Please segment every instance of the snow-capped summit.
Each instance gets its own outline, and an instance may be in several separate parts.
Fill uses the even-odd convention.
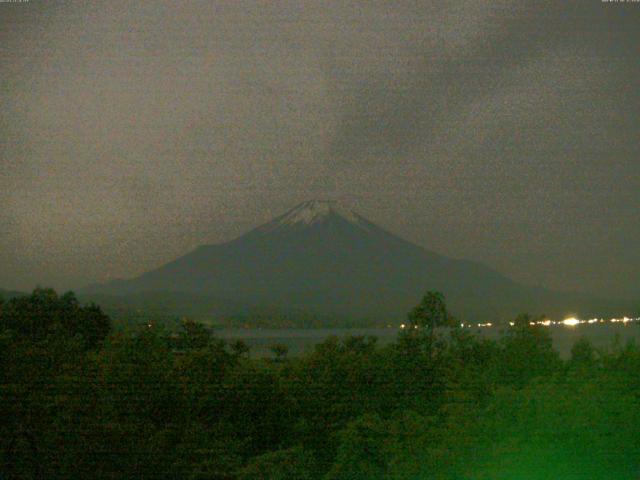
[[[292,209],[279,218],[280,223],[289,225],[299,223],[309,225],[319,221],[332,214],[336,214],[353,223],[358,223],[358,218],[355,213],[333,201],[314,200],[310,200],[302,203]]]
[[[307,314],[325,316],[333,321],[340,318],[365,322],[401,320],[427,290],[437,290],[444,293],[453,312],[467,321],[491,322],[513,318],[519,311],[545,311],[548,315],[559,316],[568,311],[582,311],[586,315],[593,315],[606,309],[585,296],[561,293],[520,285],[479,263],[449,258],[430,251],[394,235],[347,208],[330,201],[311,200],[300,204],[269,222],[225,243],[201,246],[172,261],[132,279],[95,287],[91,292],[113,295],[126,295],[141,299],[150,291],[164,298],[171,293],[176,300],[175,314],[182,315],[192,312],[205,316],[246,315],[247,309],[257,308],[271,315],[275,308],[292,315]],[[623,305],[613,304],[612,314],[623,314]]]
[[[349,223],[362,228],[366,228],[367,222],[361,217],[350,209],[334,201],[320,200],[309,200],[299,204],[285,213],[259,228],[260,231],[271,231],[282,228],[289,227],[303,227],[321,223],[332,218],[339,218]]]

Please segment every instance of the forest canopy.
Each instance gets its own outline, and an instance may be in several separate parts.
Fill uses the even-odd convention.
[[[310,354],[294,357],[281,345],[274,345],[271,356],[255,358],[242,342],[226,343],[195,322],[185,322],[179,334],[168,334],[160,328],[142,328],[135,332],[110,333],[108,317],[97,306],[81,306],[72,294],[57,295],[54,291],[39,289],[28,296],[0,302],[0,478],[328,479],[636,479],[640,469],[640,349],[634,344],[599,350],[584,339],[576,343],[569,359],[562,359],[552,347],[548,329],[521,321],[497,340],[478,337],[453,327],[442,296],[430,295],[408,316],[419,325],[437,325],[443,328],[414,328],[399,332],[396,342],[381,347],[373,337],[327,338]]]

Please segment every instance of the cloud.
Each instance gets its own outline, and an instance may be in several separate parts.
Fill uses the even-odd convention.
[[[579,278],[584,258],[599,258],[611,276],[638,259],[625,248],[610,256],[609,244],[624,245],[623,237],[640,239],[638,227],[628,223],[611,239],[612,222],[628,218],[630,204],[638,205],[637,162],[639,94],[632,81],[638,77],[638,9],[631,5],[572,2],[463,1],[459,2],[358,2],[294,0],[267,2],[110,2],[88,5],[83,2],[0,4],[0,60],[2,93],[0,159],[0,225],[11,225],[11,233],[0,233],[0,256],[7,268],[0,275],[0,285],[21,287],[52,278],[62,286],[137,274],[203,243],[223,241],[309,197],[328,197],[349,202],[379,222],[424,245],[447,254],[481,259],[522,280],[555,284],[553,268],[543,258],[563,250],[570,232],[578,223],[590,249],[556,267]],[[631,273],[612,288],[633,289]],[[605,283],[590,273],[589,288],[600,288]],[[527,265],[527,247],[541,253]]]

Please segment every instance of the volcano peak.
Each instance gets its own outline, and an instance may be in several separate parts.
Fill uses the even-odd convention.
[[[196,295],[200,300],[184,296],[176,314],[183,315],[197,307],[198,315],[231,315],[246,315],[247,309],[265,308],[268,313],[272,307],[296,316],[303,311],[301,322],[308,322],[308,314],[362,321],[401,319],[427,290],[442,291],[456,315],[469,321],[493,322],[512,318],[520,311],[533,311],[543,308],[548,314],[560,316],[567,308],[595,313],[595,307],[620,315],[627,306],[576,294],[568,294],[520,285],[481,264],[442,256],[397,237],[336,202],[309,199],[276,218],[226,243],[202,246],[158,268],[133,279],[95,288],[92,292],[116,295],[139,295],[146,292],[171,292],[175,295]]]
[[[297,225],[311,225],[320,222],[333,215],[338,216],[351,223],[360,224],[360,218],[356,213],[334,201],[320,200],[309,200],[301,203],[276,219],[278,225],[286,226]]]

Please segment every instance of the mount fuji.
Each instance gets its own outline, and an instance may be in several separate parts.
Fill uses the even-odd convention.
[[[373,324],[401,320],[426,290],[438,290],[444,293],[454,315],[465,321],[505,321],[524,311],[559,316],[567,314],[596,315],[627,313],[629,307],[618,302],[594,298],[585,294],[556,292],[541,288],[521,285],[480,263],[442,256],[391,234],[351,210],[332,202],[312,200],[302,203],[280,216],[229,242],[202,246],[173,261],[133,279],[116,281],[86,288],[84,293],[133,298],[162,294],[172,296],[170,312],[180,315],[197,311],[200,316],[232,315],[249,309],[270,308],[285,312],[302,312],[334,319],[349,319],[350,324]]]

